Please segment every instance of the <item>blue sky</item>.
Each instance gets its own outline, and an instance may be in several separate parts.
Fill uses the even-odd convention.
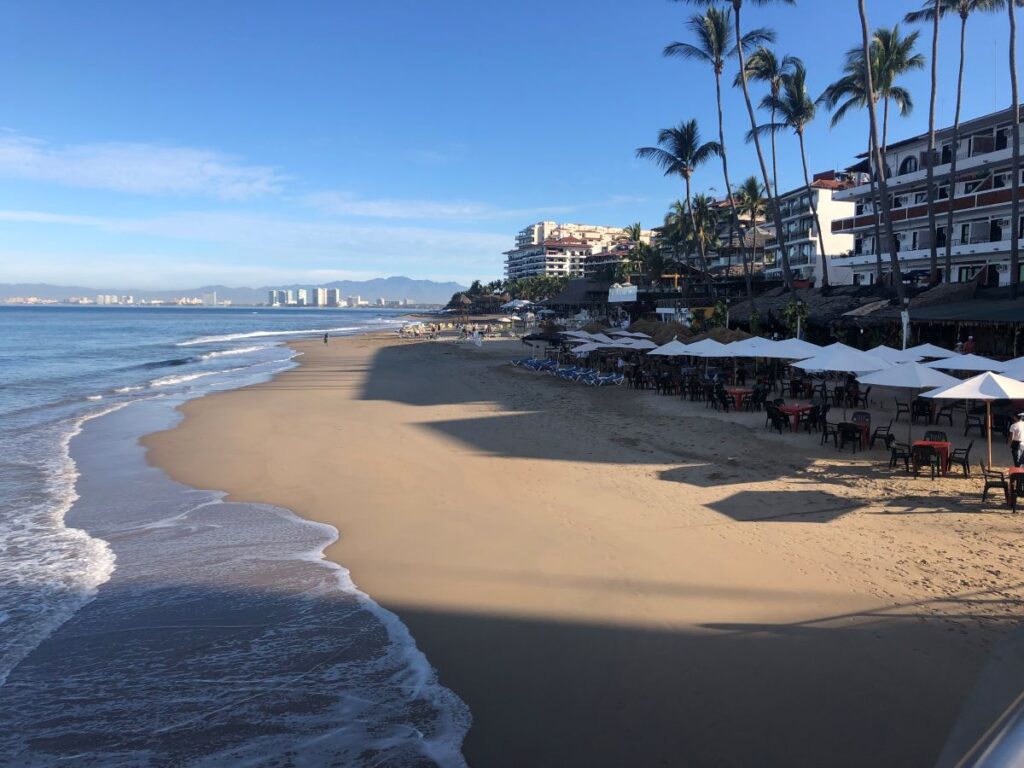
[[[460,280],[497,277],[516,230],[542,218],[624,226],[634,221],[655,226],[682,188],[633,156],[636,147],[652,143],[659,129],[695,117],[709,140],[717,133],[712,73],[700,65],[661,57],[665,43],[688,39],[684,21],[697,10],[667,0],[482,2],[478,0],[242,2],[238,0],[163,3],[114,0],[87,3],[7,0],[0,34],[0,282],[42,281],[116,287],[187,287],[205,283],[252,285],[393,275]],[[815,94],[839,76],[844,51],[860,40],[855,0],[801,0],[796,7],[745,8],[745,27],[770,26],[778,32],[777,50],[804,58]],[[964,115],[970,117],[1009,104],[1005,15],[972,18]],[[866,117],[856,114],[832,131],[824,114],[807,136],[812,171],[846,166],[865,143]],[[756,170],[756,159],[742,139],[749,126],[739,91],[726,91],[726,130],[734,182]],[[958,22],[950,18],[942,25],[939,124],[952,122]],[[892,124],[893,139],[926,128],[928,71],[905,80],[918,101],[913,116]],[[871,25],[892,25],[919,0],[868,0]],[[801,182],[795,140],[780,138],[780,181],[785,188]],[[709,165],[695,178],[696,188],[725,193],[719,167]],[[928,30],[923,28],[920,51],[928,53]]]

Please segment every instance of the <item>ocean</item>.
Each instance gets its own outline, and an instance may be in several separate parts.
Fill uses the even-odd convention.
[[[176,406],[192,398],[265,380],[296,364],[286,340],[397,328],[404,322],[397,311],[75,307],[2,307],[0,311],[0,765],[37,766],[57,765],[462,766],[461,744],[471,719],[464,703],[442,685],[400,620],[359,590],[344,569],[322,559],[322,551],[337,538],[337,531],[269,505],[226,502],[216,489],[193,489],[177,483],[146,463],[139,437],[177,424]]]

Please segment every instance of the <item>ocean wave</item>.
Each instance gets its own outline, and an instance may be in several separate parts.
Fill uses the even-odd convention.
[[[245,370],[245,366],[221,370],[199,372],[188,374],[159,378],[149,382],[149,387],[161,387],[184,383],[207,377],[235,372]]]
[[[115,388],[114,392],[121,394],[144,390],[143,389],[146,387],[142,386],[124,386],[124,387]]]
[[[199,359],[203,360],[226,356],[231,356],[250,353],[262,350],[267,349],[268,345],[257,345],[209,352],[199,356]]]
[[[70,441],[80,433],[87,422],[126,407],[127,403],[120,403],[77,417],[57,437],[57,450],[51,457],[42,460],[48,479],[46,493],[37,501],[21,509],[11,510],[0,522],[0,541],[8,551],[19,552],[22,556],[0,560],[0,583],[8,585],[0,595],[0,613],[8,616],[26,617],[27,621],[16,621],[17,635],[8,638],[0,630],[0,686],[15,666],[81,608],[95,597],[97,589],[110,578],[115,566],[115,557],[108,543],[77,528],[68,528],[63,521],[77,498],[76,483],[79,476],[77,466],[70,454]]]
[[[263,331],[256,331],[244,333],[228,334],[217,336],[204,336],[177,343],[177,346],[193,346],[197,345],[228,342],[243,339],[302,335],[317,335],[325,333],[341,333],[361,330],[361,326],[342,326],[342,327],[293,330]]]

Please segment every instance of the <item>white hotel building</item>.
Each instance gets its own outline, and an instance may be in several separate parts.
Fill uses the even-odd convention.
[[[853,175],[843,172],[829,171],[815,175],[811,183],[811,192],[814,196],[819,219],[824,230],[823,242],[828,263],[829,282],[833,285],[853,284],[853,270],[838,260],[836,256],[846,256],[853,250],[855,242],[853,235],[845,231],[835,232],[829,224],[833,221],[854,215],[855,203],[836,197],[844,190],[854,186]],[[780,204],[789,263],[795,279],[811,281],[820,288],[823,271],[823,262],[814,215],[805,185],[780,195]],[[771,234],[766,242],[764,275],[768,279],[781,279],[782,273],[778,242],[774,235],[775,229],[769,217],[768,223]]]
[[[1009,283],[1010,211],[1012,108],[961,123],[957,153],[957,178],[951,192],[949,182],[950,162],[952,158],[951,126],[937,131],[935,176],[938,189],[936,209],[936,240],[939,250],[939,269],[943,270],[947,238],[951,238],[952,282],[969,281],[980,274],[984,285],[1004,285]],[[930,234],[928,227],[926,185],[927,133],[887,146],[886,159],[896,248],[903,273],[921,275],[929,270]],[[854,237],[853,254],[836,262],[852,269],[857,282],[865,284],[875,281],[876,246],[881,245],[884,272],[889,272],[889,251],[882,226],[882,243],[876,244],[873,224],[875,216],[867,175],[862,184],[836,193],[834,198],[855,204],[854,214],[832,220],[831,232]],[[952,232],[948,234],[946,214],[951,201],[954,212]],[[861,172],[867,171],[867,160],[849,170]]]
[[[575,277],[584,275],[584,260],[592,254],[611,250],[614,246],[627,240],[623,227],[615,227],[542,221],[526,227],[517,234],[514,249],[505,252],[505,275],[509,280],[537,276],[564,276]],[[643,242],[650,243],[654,233],[649,230],[643,230],[640,237]]]

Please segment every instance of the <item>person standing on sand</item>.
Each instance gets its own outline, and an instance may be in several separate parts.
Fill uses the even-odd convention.
[[[326,331],[323,337],[323,342],[326,346],[328,343],[329,335]]]
[[[1018,413],[1016,417],[1016,421],[1010,425],[1007,435],[1010,445],[1014,467],[1021,467],[1024,463],[1024,427],[1024,413]]]
[[[967,340],[963,346],[963,354],[974,354],[975,350],[975,344],[973,336],[969,336]]]

